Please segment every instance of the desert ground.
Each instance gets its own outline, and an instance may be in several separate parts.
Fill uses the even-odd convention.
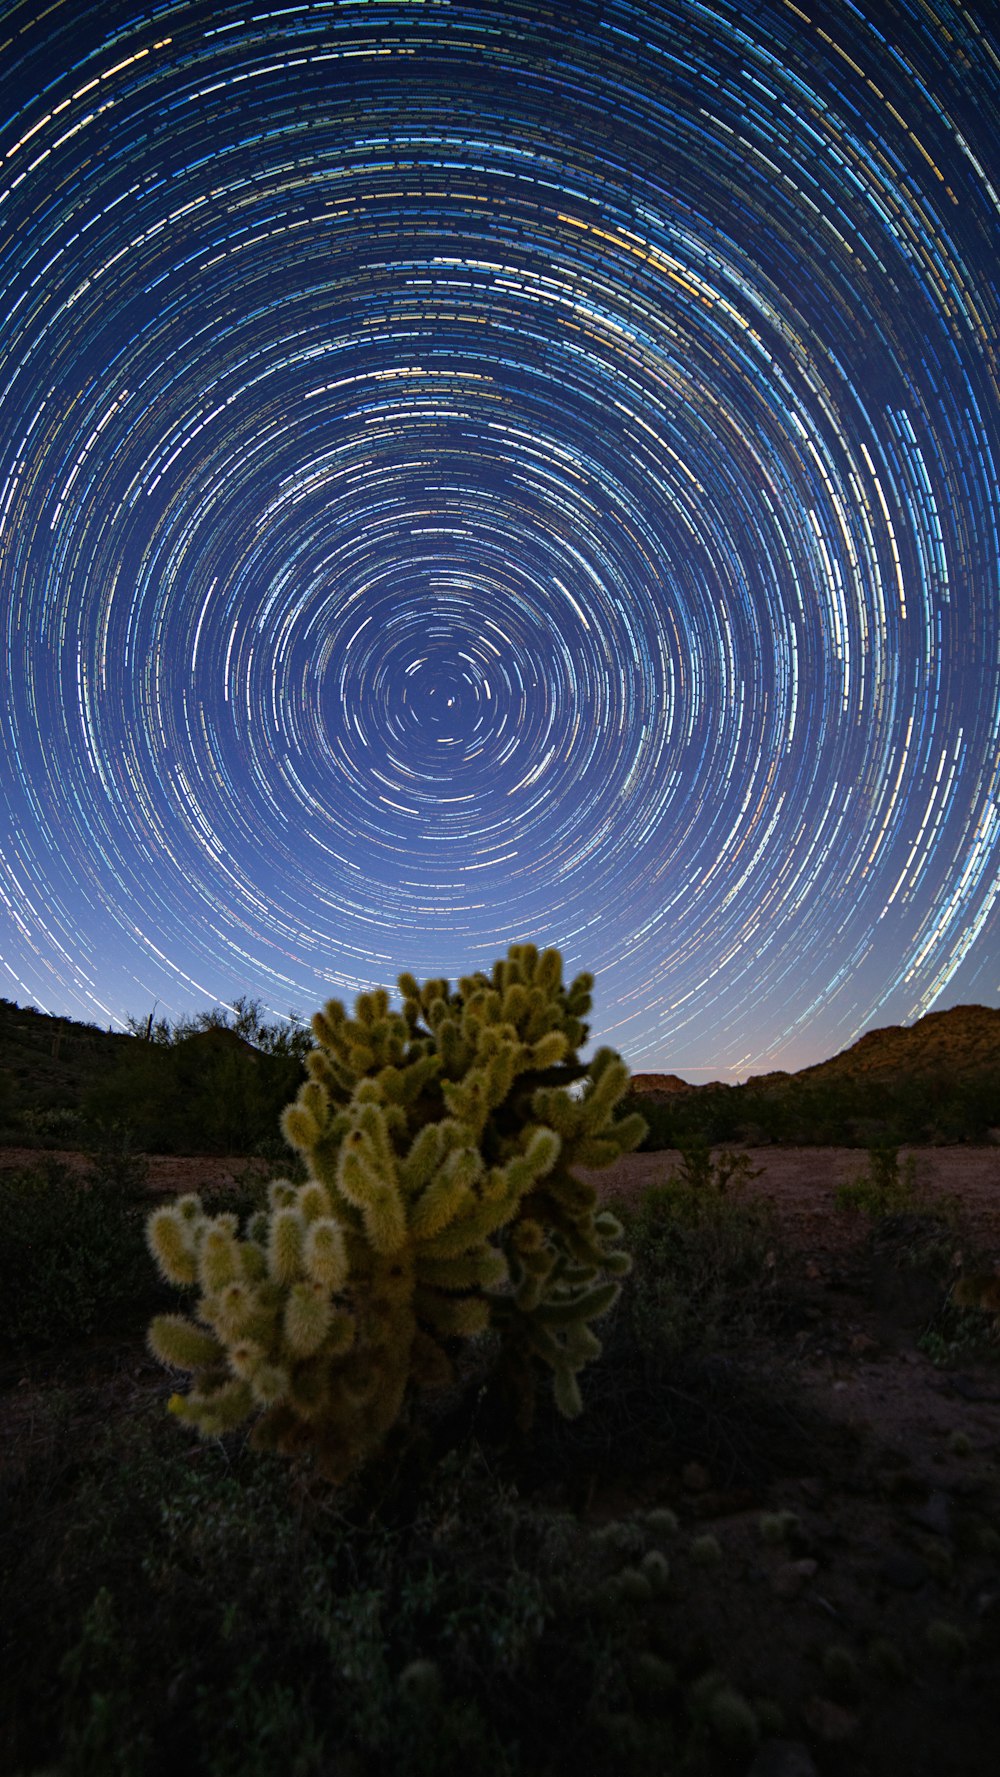
[[[876,1435],[914,1451],[928,1440],[940,1445],[972,1424],[1000,1477],[1000,1373],[978,1382],[954,1378],[920,1346],[919,1334],[940,1303],[947,1281],[905,1261],[912,1231],[905,1226],[874,1247],[869,1219],[836,1209],[835,1191],[864,1170],[865,1152],[851,1147],[767,1147],[744,1149],[757,1176],[740,1190],[772,1205],[776,1236],[788,1258],[788,1282],[802,1323],[781,1359],[783,1372],[810,1402],[863,1438]],[[1000,1146],[901,1149],[901,1166],[912,1153],[916,1187],[926,1214],[942,1213],[942,1235],[957,1273],[970,1253],[978,1270],[1000,1269]],[[167,1195],[229,1186],[268,1175],[260,1162],[238,1156],[148,1156],[148,1193],[153,1202]],[[679,1152],[665,1151],[629,1155],[602,1171],[584,1172],[607,1200],[638,1201],[644,1190],[665,1180],[680,1161]],[[0,1168],[37,1163],[37,1150],[0,1149]],[[58,1152],[48,1157],[82,1172],[89,1162],[81,1152]]]
[[[841,1147],[770,1147],[744,1149],[757,1176],[748,1189],[773,1204],[786,1241],[801,1252],[832,1253],[854,1247],[865,1231],[862,1221],[834,1213],[835,1190],[863,1170],[867,1157],[862,1149]],[[913,1155],[917,1185],[931,1201],[939,1198],[960,1205],[963,1223],[980,1245],[1000,1247],[1000,1146],[957,1146],[900,1150],[900,1165]],[[237,1184],[250,1173],[261,1175],[262,1163],[241,1157],[148,1155],[148,1193],[153,1197]],[[646,1187],[663,1181],[681,1161],[677,1151],[631,1154],[605,1170],[582,1173],[593,1181],[602,1196],[636,1199]],[[0,1169],[29,1167],[46,1158],[83,1172],[90,1162],[82,1152],[58,1151],[42,1155],[36,1148],[0,1148]]]
[[[835,1191],[863,1171],[867,1157],[860,1149],[771,1147],[747,1151],[758,1176],[739,1191],[771,1204],[775,1270],[758,1275],[762,1314],[748,1316],[746,1337],[668,1378],[653,1426],[641,1386],[608,1346],[608,1379],[601,1394],[601,1362],[594,1366],[579,1442],[536,1466],[528,1455],[514,1489],[527,1511],[561,1514],[581,1569],[641,1540],[648,1517],[667,1507],[681,1526],[670,1547],[671,1586],[664,1598],[636,1607],[630,1638],[654,1632],[695,1671],[719,1664],[746,1695],[775,1698],[782,1719],[753,1750],[711,1746],[698,1770],[722,1777],[986,1777],[996,1771],[996,1674],[1000,1667],[1000,1346],[996,1315],[980,1314],[976,1339],[947,1308],[952,1281],[964,1271],[1000,1273],[1000,1146],[914,1149],[915,1211],[877,1219],[836,1206]],[[105,1412],[160,1410],[172,1384],[134,1337],[6,1364],[4,1428],[12,1438],[42,1413],[49,1391],[72,1389],[100,1401]],[[261,1164],[238,1158],[151,1157],[149,1199],[265,1177]],[[591,1177],[608,1200],[633,1199],[668,1177],[680,1158],[670,1151],[632,1156]],[[0,1150],[0,1168],[38,1164],[38,1150]],[[605,1725],[608,1760],[624,1722],[612,1714]],[[648,1770],[636,1752],[601,1768]],[[83,1154],[49,1156],[83,1171]],[[370,1776],[378,1761],[342,1767]],[[190,1461],[207,1465],[213,1453],[194,1449]],[[789,1528],[764,1537],[764,1521]],[[459,1535],[467,1500],[453,1521]]]

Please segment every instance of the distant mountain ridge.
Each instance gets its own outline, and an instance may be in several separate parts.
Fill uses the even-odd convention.
[[[744,1088],[762,1091],[782,1088],[793,1082],[814,1084],[863,1079],[873,1082],[944,1071],[962,1077],[1000,1066],[1000,1009],[976,1005],[963,1005],[927,1014],[911,1026],[886,1026],[866,1032],[855,1043],[828,1060],[791,1073],[779,1071],[749,1077]],[[631,1089],[635,1094],[664,1098],[676,1094],[719,1092],[721,1083],[717,1081],[706,1085],[693,1085],[670,1073],[637,1073],[632,1076]]]
[[[827,1061],[801,1071],[800,1077],[847,1075],[893,1075],[903,1072],[915,1073],[945,1068],[964,1074],[1000,1064],[1000,1009],[976,1005],[963,1005],[927,1014],[911,1026],[889,1026],[868,1031],[849,1048]]]
[[[241,1152],[277,1136],[280,1113],[299,1085],[301,1060],[260,1052],[231,1029],[194,1030],[174,1042],[144,1041],[141,1035],[113,1033],[0,1000],[0,1146],[37,1145],[71,1147],[96,1138],[100,1129],[128,1128],[136,1145],[150,1152]],[[742,1084],[690,1084],[667,1070],[632,1075],[631,1100],[648,1122],[647,1150],[673,1146],[690,1136],[751,1145],[760,1141],[854,1144],[1000,1140],[1000,1010],[972,1004],[926,1015],[913,1025],[873,1029],[831,1059],[798,1071],[755,1075]]]
[[[699,1090],[697,1086],[685,1081],[674,1073],[632,1073],[629,1087],[634,1093],[661,1096],[687,1093]]]

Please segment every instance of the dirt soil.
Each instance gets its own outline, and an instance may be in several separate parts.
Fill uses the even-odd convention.
[[[897,1216],[876,1232],[866,1216],[837,1210],[833,1193],[866,1167],[863,1151],[834,1148],[750,1150],[760,1175],[748,1189],[772,1202],[786,1255],[785,1313],[777,1330],[746,1352],[746,1370],[818,1429],[811,1472],[789,1473],[759,1494],[733,1489],[696,1462],[681,1473],[676,1505],[718,1538],[724,1572],[742,1574],[749,1586],[721,1588],[714,1622],[702,1575],[690,1572],[709,1612],[700,1632],[740,1645],[744,1684],[772,1685],[776,1654],[785,1678],[795,1746],[763,1748],[752,1777],[881,1776],[885,1772],[978,1774],[997,1771],[995,1680],[1000,1677],[1000,1337],[974,1352],[933,1350],[926,1336],[960,1270],[1000,1274],[1000,1147],[914,1149],[917,1194],[926,1213]],[[593,1179],[603,1193],[631,1198],[667,1176],[679,1155],[632,1155]],[[868,1649],[881,1637],[892,1643],[906,1668],[907,1680],[873,1679]],[[760,1540],[760,1511],[794,1511],[798,1525],[788,1541],[772,1548]],[[822,1661],[832,1643],[848,1650],[858,1669],[832,1681]],[[973,1655],[950,1646],[942,1622],[958,1631]],[[978,1315],[977,1322],[997,1330],[997,1316]]]
[[[766,1148],[746,1150],[759,1175],[747,1190],[773,1204],[781,1237],[792,1253],[790,1282],[804,1320],[783,1360],[803,1394],[858,1433],[914,1450],[929,1439],[938,1447],[933,1466],[942,1465],[941,1447],[954,1432],[982,1432],[1000,1478],[1000,1366],[978,1376],[945,1372],[917,1344],[946,1291],[948,1280],[911,1253],[920,1218],[901,1217],[874,1241],[867,1217],[836,1210],[834,1193],[864,1170],[865,1154],[853,1148]],[[942,1211],[940,1235],[955,1273],[971,1262],[977,1272],[1000,1271],[1000,1147],[902,1150],[900,1163],[913,1153],[917,1194],[930,1210]],[[628,1156],[603,1173],[588,1173],[603,1194],[631,1199],[669,1175],[681,1155],[666,1151]]]
[[[798,1250],[825,1253],[841,1252],[856,1245],[863,1222],[832,1213],[835,1190],[865,1169],[865,1151],[846,1147],[767,1147],[744,1149],[758,1175],[750,1189],[774,1204],[786,1241]],[[1000,1146],[901,1149],[900,1164],[913,1154],[917,1187],[931,1198],[957,1201],[968,1233],[984,1246],[1000,1246]],[[263,1162],[239,1156],[175,1156],[147,1155],[149,1195],[198,1191],[239,1184],[246,1176],[263,1176]],[[648,1186],[664,1180],[681,1159],[677,1152],[669,1151],[630,1155],[603,1171],[580,1170],[596,1184],[602,1196],[635,1197]],[[83,1173],[91,1163],[82,1152],[0,1147],[0,1170],[34,1166],[49,1160]]]
[[[989,1776],[996,1772],[997,1680],[1000,1676],[1000,1337],[989,1338],[998,1317],[979,1313],[980,1341],[935,1348],[929,1338],[953,1279],[963,1270],[1000,1273],[1000,1147],[916,1149],[916,1177],[925,1213],[895,1217],[875,1234],[868,1218],[836,1209],[834,1190],[863,1170],[867,1156],[857,1149],[768,1147],[749,1152],[760,1174],[747,1189],[773,1203],[782,1266],[779,1317],[733,1358],[718,1359],[719,1386],[740,1399],[746,1380],[793,1425],[793,1434],[762,1479],[735,1478],[723,1451],[614,1486],[604,1476],[577,1507],[592,1524],[669,1504],[682,1526],[670,1552],[677,1635],[726,1652],[726,1675],[747,1694],[776,1697],[786,1719],[752,1759],[734,1757],[733,1777]],[[252,1163],[242,1159],[150,1157],[149,1196],[241,1182]],[[604,1196],[632,1196],[668,1175],[679,1156],[662,1153],[631,1156],[594,1178]],[[794,1513],[794,1524],[774,1543],[762,1535],[761,1512]],[[38,1152],[0,1151],[0,1166],[38,1164]],[[719,1562],[703,1560],[694,1545],[706,1534],[718,1541]],[[147,1360],[140,1387],[169,1387]],[[56,1154],[51,1157],[83,1170],[84,1155]]]
[[[865,1169],[867,1156],[863,1150],[838,1147],[766,1147],[744,1149],[758,1175],[749,1189],[773,1203],[786,1241],[801,1251],[842,1252],[856,1245],[862,1221],[833,1213],[835,1191]],[[930,1199],[956,1199],[970,1234],[985,1244],[1000,1245],[1000,1146],[900,1149],[900,1168],[913,1156],[916,1188]],[[665,1179],[681,1160],[678,1152],[666,1151],[629,1155],[602,1172],[582,1172],[605,1194],[636,1197],[642,1190]]]

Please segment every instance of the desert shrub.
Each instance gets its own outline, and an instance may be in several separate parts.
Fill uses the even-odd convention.
[[[706,1143],[691,1142],[683,1152],[680,1165],[662,1182],[648,1187],[634,1209],[616,1203],[635,1262],[627,1303],[622,1306],[640,1346],[672,1356],[727,1347],[761,1328],[775,1296],[778,1267],[778,1232],[772,1206],[747,1192],[757,1173],[747,1155],[726,1150],[714,1154]]]
[[[623,1109],[629,1113],[641,1114],[646,1125],[646,1132],[639,1152],[658,1152],[675,1146],[675,1128],[673,1112],[667,1100],[650,1095],[630,1092],[623,1101]]]
[[[979,1360],[997,1359],[1000,1355],[1000,1315],[985,1308],[966,1306],[950,1292],[920,1333],[916,1343],[935,1365],[942,1367]]]
[[[314,1017],[308,1081],[282,1119],[285,1136],[308,1163],[307,1183],[272,1182],[268,1207],[240,1225],[236,1214],[208,1215],[194,1195],[155,1212],[149,1223],[150,1247],[167,1282],[199,1290],[193,1316],[163,1315],[150,1328],[151,1347],[163,1362],[194,1375],[193,1389],[170,1402],[176,1415],[212,1437],[252,1419],[260,1447],[315,1454],[329,1477],[340,1480],[378,1451],[417,1387],[446,1387],[454,1380],[453,1349],[493,1328],[500,1338],[500,1364],[523,1413],[530,1410],[536,1360],[550,1367],[559,1411],[572,1416],[582,1407],[576,1375],[601,1349],[591,1324],[611,1307],[630,1260],[615,1246],[622,1229],[570,1167],[604,1165],[639,1143],[643,1120],[614,1117],[629,1076],[624,1063],[608,1048],[579,1063],[593,978],[582,975],[564,989],[560,953],[524,945],[452,990],[446,981],[401,976],[402,1011],[391,1011],[387,990],[358,996],[353,1020],[336,1001]]]
[[[160,1294],[150,1276],[144,1238],[145,1209],[136,1199],[138,1175],[134,1170],[125,1185],[111,1162],[98,1159],[82,1176],[53,1161],[0,1174],[0,1331],[4,1344],[17,1349],[58,1345],[83,1335],[117,1328],[141,1314]]]
[[[940,1065],[894,1081],[886,1092],[886,1115],[899,1142],[982,1142],[988,1139],[988,1131],[1000,1118],[1000,1070],[983,1066],[966,1072]]]
[[[916,1161],[911,1154],[900,1166],[898,1149],[890,1146],[874,1146],[868,1150],[868,1165],[850,1181],[837,1187],[835,1201],[838,1209],[861,1212],[872,1217],[883,1217],[898,1214],[913,1208],[917,1200]]]
[[[720,1143],[743,1140],[746,1124],[751,1120],[745,1103],[743,1087],[700,1087],[696,1093],[656,1097],[645,1094],[631,1094],[626,1101],[626,1110],[640,1112],[647,1122],[647,1133],[640,1148],[644,1152],[658,1152],[668,1148],[682,1150],[694,1143]]]
[[[54,1478],[46,1455],[46,1488],[33,1518],[37,1476],[22,1474],[31,1534],[0,1541],[0,1575],[11,1601],[8,1654],[0,1669],[0,1763],[10,1770],[58,1769],[62,1777],[152,1777],[177,1769],[202,1777],[268,1777],[358,1769],[421,1777],[519,1777],[529,1769],[566,1775],[586,1765],[595,1725],[579,1701],[628,1707],[647,1695],[635,1671],[642,1619],[626,1601],[606,1612],[600,1590],[622,1565],[622,1555],[567,1515],[540,1510],[497,1472],[474,1444],[450,1452],[424,1476],[421,1487],[384,1490],[374,1512],[369,1489],[331,1498],[289,1490],[285,1464],[244,1450],[180,1446],[153,1406],[101,1426],[91,1415],[71,1429],[62,1417],[49,1428],[56,1454],[74,1429],[73,1457]],[[653,1777],[672,1745],[660,1703],[641,1703],[650,1721],[650,1756],[630,1768]],[[639,1551],[656,1538],[639,1530]]]
[[[952,1252],[949,1285],[938,1307],[919,1336],[918,1343],[935,1364],[943,1366],[973,1360],[986,1360],[1000,1358],[1000,1264],[981,1258],[964,1247],[959,1253]]]
[[[125,1123],[133,1129],[136,1140],[146,1151],[164,1153],[252,1153],[257,1144],[273,1139],[282,1109],[294,1095],[305,1076],[301,1054],[293,1050],[257,1051],[231,1027],[209,1024],[170,1042],[136,1041],[122,1045],[116,1066],[84,1095],[84,1110],[92,1123]]]
[[[85,1126],[83,1116],[73,1108],[66,1105],[46,1108],[30,1107],[21,1112],[18,1120],[21,1128],[29,1140],[47,1141],[54,1145],[68,1146],[76,1142]]]
[[[776,1142],[807,1146],[840,1145],[865,1148],[954,1141],[985,1142],[991,1128],[1000,1127],[1000,1071],[985,1066],[965,1073],[940,1067],[885,1079],[851,1075],[811,1078],[791,1075],[762,1085],[707,1086],[689,1094],[655,1097],[635,1093],[628,1106],[642,1112],[649,1125],[643,1152],[683,1147],[694,1137],[716,1144]]]

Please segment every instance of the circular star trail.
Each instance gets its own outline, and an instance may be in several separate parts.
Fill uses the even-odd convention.
[[[152,1001],[178,1012],[249,989],[278,1011],[415,972],[456,975],[531,937],[598,974],[596,1031],[638,1065],[733,1074],[822,1058],[873,1022],[900,1022],[961,996],[996,1002],[1000,839],[1000,445],[996,390],[1000,55],[988,8],[942,0],[563,4],[308,0],[286,5],[22,3],[0,18],[0,607],[5,655],[0,945],[7,996],[105,1022]]]

